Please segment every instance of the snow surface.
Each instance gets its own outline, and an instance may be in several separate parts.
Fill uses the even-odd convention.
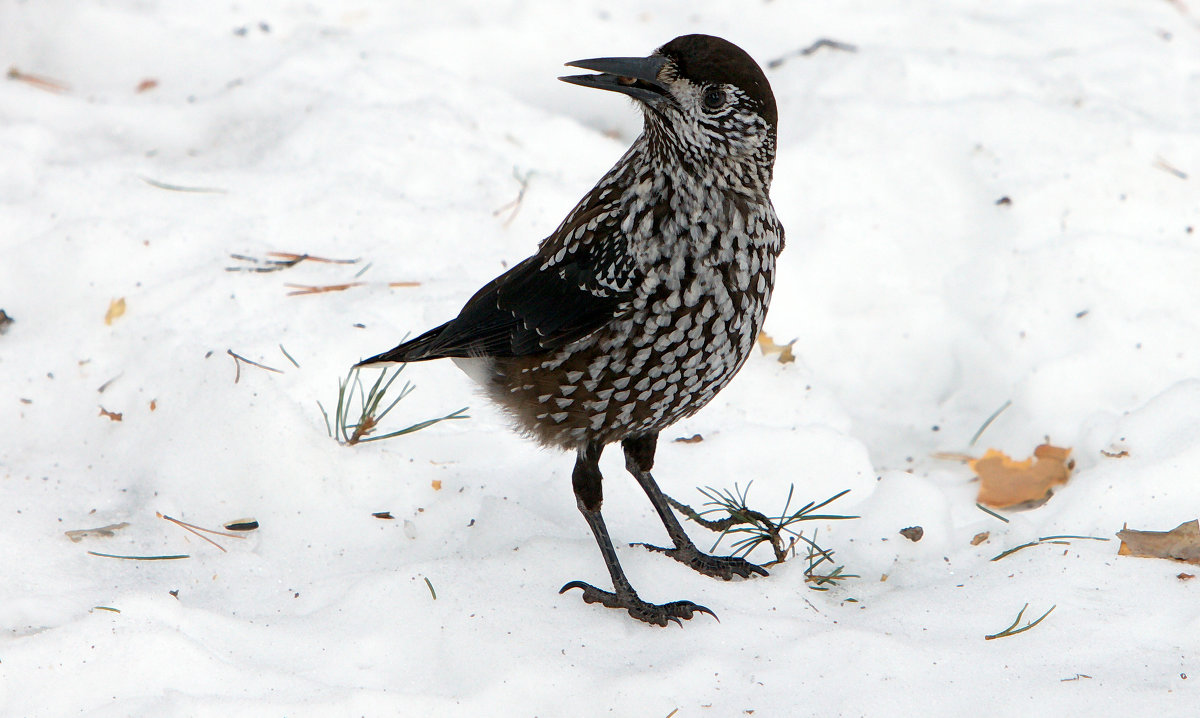
[[[1200,515],[1200,290],[1200,24],[1182,3],[1135,0],[716,2],[199,3],[132,0],[85,3],[12,1],[0,4],[0,63],[69,86],[58,94],[18,80],[0,82],[0,304],[16,321],[0,339],[0,716],[414,715],[596,716],[1195,715],[1200,674],[1200,582],[1176,578],[1188,565],[1116,556],[1116,541],[1034,547],[992,563],[999,551],[1051,533],[1110,537],[1123,526],[1166,530]],[[775,205],[789,232],[767,330],[780,342],[797,338],[794,365],[757,355],[716,402],[663,438],[704,435],[702,444],[663,443],[655,472],[667,492],[698,505],[697,487],[753,483],[751,505],[777,511],[791,483],[804,501],[852,489],[834,508],[863,518],[817,527],[855,578],[826,593],[807,589],[799,560],[775,567],[768,579],[723,584],[623,542],[666,540],[650,506],[609,451],[606,514],[633,583],[648,600],[694,599],[719,613],[661,631],[555,591],[572,578],[604,583],[604,567],[570,492],[571,457],[522,441],[449,362],[408,367],[418,389],[397,408],[396,426],[470,405],[472,419],[349,449],[329,439],[316,401],[330,407],[347,365],[451,316],[480,284],[527,255],[624,149],[640,125],[628,101],[554,81],[572,58],[643,54],[681,33],[725,35],[766,63],[781,110]],[[1021,458],[1046,436],[1073,449],[1079,471],[1045,506],[1000,521],[977,510],[969,470],[933,454],[962,451],[990,413],[1012,400],[971,452],[994,446]],[[261,257],[271,250],[364,260],[353,266],[307,263],[275,274],[227,272],[231,252]],[[252,516],[262,528],[222,552],[154,515],[158,512],[209,527]],[[1027,619],[1057,606],[1033,631],[989,642],[1028,603]],[[368,263],[360,288],[290,297],[286,284],[348,283]],[[68,541],[63,531],[128,522],[114,537]],[[147,562],[98,558],[87,553],[191,555],[188,560]],[[823,36],[858,48],[795,55]],[[236,369],[226,350],[283,370]],[[108,304],[123,296],[128,312],[106,326]],[[144,180],[220,191],[170,192]],[[896,533],[914,524],[926,530],[918,544]],[[502,208],[529,182],[517,213]]]

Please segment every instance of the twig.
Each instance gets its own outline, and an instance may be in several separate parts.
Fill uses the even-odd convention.
[[[517,197],[513,200],[498,208],[492,212],[494,218],[507,210],[512,209],[511,214],[503,221],[503,227],[508,227],[512,222],[519,211],[524,197],[528,188],[530,178],[534,175],[533,169],[522,175],[518,169],[514,167],[513,172],[513,176],[519,184],[519,191]]]
[[[1011,406],[1012,402],[1011,400],[1006,400],[1004,404],[996,410],[988,417],[977,431],[969,442],[969,446],[974,446],[976,442],[982,434],[1001,413]]]
[[[97,552],[89,550],[87,553],[94,556],[128,560],[170,560],[185,559],[191,557],[188,555],[170,555],[148,556],[117,555]]]
[[[777,58],[768,62],[769,69],[775,69],[779,67],[792,57],[805,56],[809,56],[824,48],[853,53],[857,52],[857,47],[851,44],[824,38],[817,40],[807,47]]]
[[[262,259],[245,255],[231,253],[230,257],[236,260],[259,266],[242,266],[226,267],[226,271],[236,272],[238,271],[264,273],[279,271],[293,267],[305,261],[334,264],[357,264],[361,259],[336,259],[296,253],[271,251],[266,253],[269,259]]]
[[[356,287],[365,285],[365,282],[349,282],[349,283],[326,285],[304,285],[287,283],[283,286],[294,290],[287,293],[288,296],[296,296],[318,294],[341,291]]]
[[[225,193],[228,191],[222,188],[206,187],[186,186],[167,183],[142,175],[138,175],[139,179],[154,187],[166,190],[190,193]]]
[[[437,601],[437,596],[433,586],[428,577],[423,577],[426,584],[431,594],[433,600]]]
[[[689,506],[667,495],[668,502],[686,518],[697,523],[710,530],[718,532],[724,532],[739,522],[739,518],[732,515],[724,519],[718,520],[712,520],[706,519]],[[752,518],[767,518],[757,512],[752,512],[758,515]]]
[[[1168,163],[1165,159],[1160,156],[1157,156],[1153,165],[1154,167],[1162,170],[1182,180],[1188,180],[1188,174]]]
[[[240,379],[240,368],[242,361],[250,365],[272,372],[282,374],[281,370],[258,363],[234,353],[231,349],[227,349],[227,354],[231,356],[235,361],[236,372],[235,375],[235,385]]]
[[[1030,630],[1044,620],[1057,606],[1054,605],[1038,618],[1031,622],[1020,628],[1016,628],[1029,604],[1027,602],[1017,615],[1013,623],[1003,630],[997,633],[985,636],[985,640],[993,640],[999,638],[1015,635]]]
[[[69,87],[63,83],[43,77],[27,73],[22,72],[14,66],[9,68],[7,73],[7,77],[12,80],[22,81],[36,88],[55,93],[60,93],[68,91]]]
[[[321,263],[340,264],[348,265],[360,262],[361,258],[347,259],[328,258],[306,254],[300,254],[288,252],[272,251],[268,251],[266,256],[278,258],[283,261],[298,263],[304,261],[308,261]]]

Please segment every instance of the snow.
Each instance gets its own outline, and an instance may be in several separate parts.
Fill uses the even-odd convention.
[[[8,2],[0,6],[0,62],[69,87],[57,93],[12,78],[0,84],[0,307],[16,320],[0,338],[0,627],[0,714],[7,716],[247,715],[818,716],[1194,715],[1200,612],[1189,565],[1116,556],[1116,540],[1032,547],[992,563],[1002,550],[1055,533],[1110,537],[1122,527],[1165,530],[1200,515],[1200,329],[1196,277],[1200,276],[1200,22],[1180,3],[1125,0],[976,2],[688,3],[184,3],[117,0],[101,3]],[[646,53],[680,33],[722,34],[765,63],[780,106],[780,150],[773,199],[789,234],[767,330],[778,341],[796,340],[793,365],[757,354],[713,404],[663,437],[655,473],[666,492],[697,506],[696,486],[752,485],[751,506],[777,511],[791,483],[803,502],[852,489],[833,509],[863,517],[815,527],[854,578],[825,593],[807,589],[800,560],[774,567],[770,578],[723,584],[624,542],[666,540],[651,507],[610,449],[605,514],[632,582],[647,600],[693,599],[717,612],[662,631],[555,591],[573,578],[603,583],[605,570],[569,490],[572,458],[525,442],[449,362],[407,367],[417,390],[397,407],[396,427],[470,405],[471,420],[444,423],[409,436],[346,449],[327,437],[317,401],[330,408],[348,365],[451,316],[477,287],[529,253],[632,140],[640,121],[627,101],[554,81],[568,59]],[[1046,437],[1074,449],[1077,473],[1045,506],[998,520],[976,509],[969,469],[934,454],[999,448],[1021,458]],[[308,262],[274,274],[225,271],[274,250],[363,260],[352,266]],[[252,516],[262,528],[217,550],[155,513],[210,527]],[[1028,603],[1024,621],[1056,609],[1030,632],[990,641]],[[362,287],[291,297],[287,286],[349,283],[367,265]],[[112,537],[68,541],[64,531],[129,522]],[[87,554],[190,555],[185,561],[120,561]],[[822,36],[857,47],[795,55]],[[107,326],[104,311],[122,296],[128,312]],[[1005,401],[1012,401],[971,448],[970,438]],[[235,365],[227,349],[283,372]],[[913,524],[926,530],[918,544],[897,534]],[[146,181],[218,191],[168,191]]]

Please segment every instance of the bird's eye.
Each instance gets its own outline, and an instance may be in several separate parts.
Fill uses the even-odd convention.
[[[726,101],[726,97],[724,91],[719,88],[714,87],[709,89],[705,92],[702,100],[705,108],[711,111],[717,110],[724,106]]]

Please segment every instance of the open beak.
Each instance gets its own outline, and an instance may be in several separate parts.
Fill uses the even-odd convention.
[[[597,72],[602,74],[574,75],[557,78],[572,84],[622,93],[652,105],[656,105],[670,96],[667,85],[658,79],[658,73],[666,63],[666,58],[655,55],[642,58],[625,58],[619,57],[586,59],[565,63],[570,67],[576,67]]]

